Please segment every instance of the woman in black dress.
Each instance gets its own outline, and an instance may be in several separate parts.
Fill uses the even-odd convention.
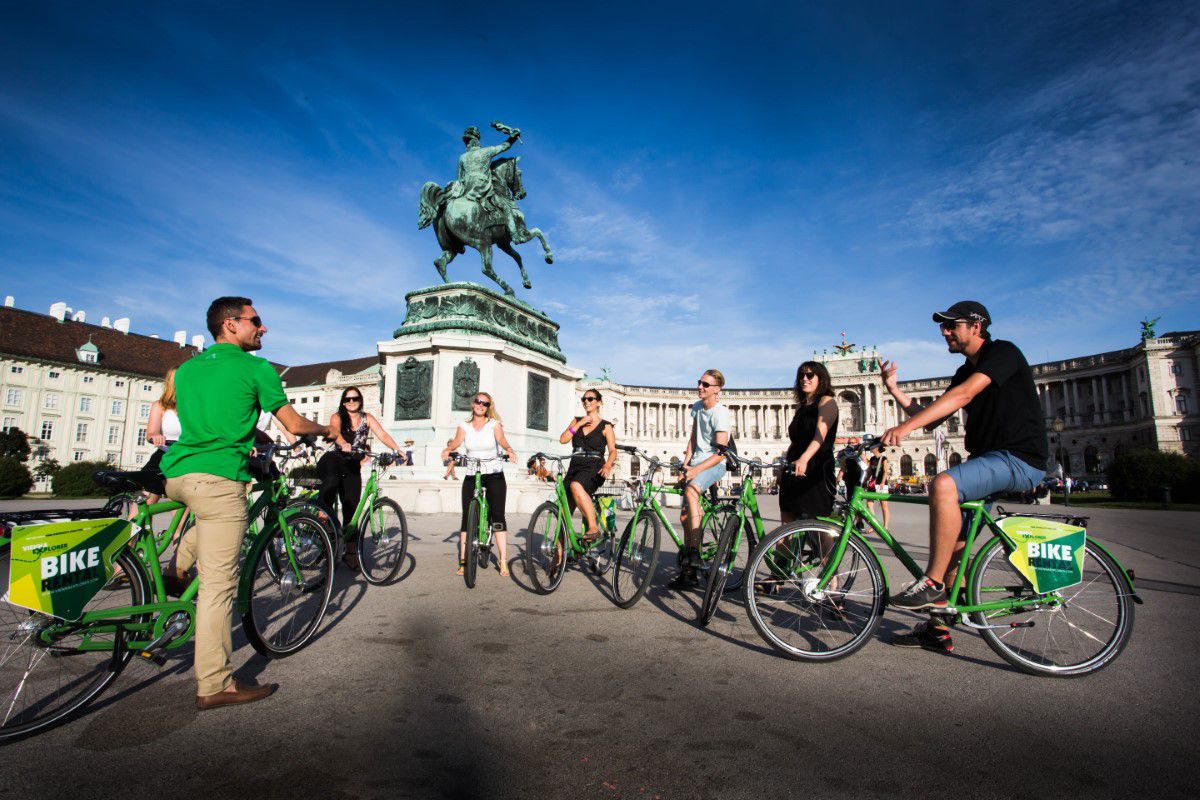
[[[563,432],[559,441],[564,444],[571,442],[573,449],[572,458],[564,481],[568,490],[568,501],[572,514],[577,506],[582,511],[585,521],[584,539],[596,539],[599,535],[596,513],[592,498],[595,492],[611,474],[617,455],[614,429],[609,422],[600,418],[599,413],[602,397],[598,390],[590,388],[584,391],[582,398],[585,414],[581,417],[575,417]]]
[[[838,408],[832,392],[830,376],[825,366],[818,362],[806,361],[797,369],[794,393],[797,410],[788,428],[790,443],[786,457],[793,469],[784,471],[780,478],[779,497],[781,520],[784,524],[800,519],[813,518],[830,514],[833,506],[835,488],[833,447],[837,432]]]

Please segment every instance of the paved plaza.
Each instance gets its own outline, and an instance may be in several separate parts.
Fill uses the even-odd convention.
[[[647,598],[627,612],[610,603],[608,587],[573,569],[551,597],[533,594],[519,561],[508,580],[492,569],[469,591],[454,573],[454,515],[410,516],[412,558],[401,583],[376,589],[342,568],[322,634],[307,650],[280,662],[261,659],[239,635],[235,658],[239,677],[282,685],[273,697],[257,705],[199,713],[192,707],[191,646],[161,669],[135,662],[84,716],[47,734],[4,748],[3,798],[53,797],[85,791],[92,797],[228,798],[567,797],[633,798],[912,797],[950,798],[1191,796],[1197,780],[1197,614],[1200,610],[1200,516],[1180,512],[1091,510],[1091,529],[1137,576],[1141,597],[1131,644],[1114,665],[1078,681],[1030,677],[1008,668],[977,635],[956,628],[954,656],[891,649],[882,640],[917,617],[889,610],[876,640],[848,659],[825,665],[792,663],[765,647],[733,596],[724,602],[708,631],[694,625],[699,594],[668,594],[662,568]],[[895,505],[894,528],[919,560],[925,553],[925,509]],[[774,497],[762,503],[775,516]],[[514,530],[527,520],[511,515]]]

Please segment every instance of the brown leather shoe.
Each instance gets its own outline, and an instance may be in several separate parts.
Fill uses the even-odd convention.
[[[225,706],[255,702],[264,699],[269,696],[278,688],[278,684],[250,685],[239,684],[235,679],[231,688],[215,694],[204,696],[196,695],[195,704],[198,710],[207,710]]]

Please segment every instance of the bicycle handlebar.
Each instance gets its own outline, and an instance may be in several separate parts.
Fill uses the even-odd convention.
[[[480,459],[472,457],[453,451],[449,455],[451,460],[453,460],[457,466],[469,466],[471,462],[480,465],[490,461],[498,460],[508,462],[507,454],[500,454],[492,458],[486,459]]]
[[[842,460],[852,457],[858,457],[864,450],[874,450],[882,446],[882,442],[881,438],[870,434],[865,434],[862,438],[860,443],[856,444],[849,444],[838,452],[837,459]]]

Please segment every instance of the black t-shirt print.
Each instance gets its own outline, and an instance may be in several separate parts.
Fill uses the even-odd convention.
[[[992,382],[965,406],[966,423],[965,446],[970,455],[975,456],[994,451],[1007,450],[1037,469],[1045,469],[1049,457],[1043,412],[1037,393],[1031,369],[1022,353],[1013,343],[1002,340],[987,340],[980,351],[977,365],[967,361],[957,370],[950,383],[951,388],[960,384],[977,372],[987,375]]]

